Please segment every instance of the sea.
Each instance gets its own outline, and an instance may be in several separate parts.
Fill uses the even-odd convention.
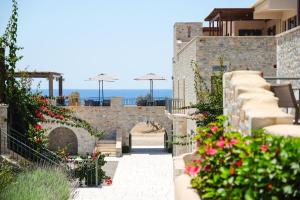
[[[128,99],[133,99],[140,96],[144,96],[148,94],[150,89],[104,89],[104,97],[108,98],[111,97],[122,97]],[[97,89],[65,89],[63,90],[63,94],[64,96],[68,96],[73,92],[78,92],[80,95],[80,99],[92,98],[90,97],[95,98],[99,96],[99,90]],[[165,98],[171,98],[172,96],[172,90],[170,89],[154,89],[154,97]],[[42,95],[48,96],[48,90],[46,89],[41,89]],[[54,96],[58,96],[58,90],[54,88]],[[34,89],[33,92],[35,92]]]

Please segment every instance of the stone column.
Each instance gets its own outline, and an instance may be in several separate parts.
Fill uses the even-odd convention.
[[[3,105],[0,105],[0,127],[1,131],[0,134],[1,138],[0,149],[0,154],[4,154],[8,153],[7,142],[7,134],[6,136],[7,130],[7,109],[8,107],[9,106],[1,104]]]
[[[111,107],[116,108],[124,107],[123,106],[123,98],[121,97],[112,97],[111,102]]]
[[[49,97],[53,97],[53,82],[54,78],[53,75],[51,75],[47,78],[49,79]]]
[[[180,136],[187,136],[187,119],[186,115],[182,114],[174,114],[173,117],[173,135]],[[178,156],[185,153],[188,153],[188,145],[173,145],[173,156]],[[175,137],[175,140],[172,142],[186,142],[186,138],[184,138],[180,139]]]

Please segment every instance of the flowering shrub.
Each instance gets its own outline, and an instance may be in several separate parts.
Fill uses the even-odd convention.
[[[96,164],[97,162],[98,172],[98,183],[101,184],[105,181],[105,184],[110,185],[112,184],[112,180],[110,177],[106,176],[105,171],[101,168],[105,165],[106,161],[104,160],[105,156],[106,155],[102,154],[98,151],[94,151],[91,156],[83,157],[82,158],[83,160],[78,165],[75,170],[75,174],[77,178],[79,178],[80,184],[84,181],[86,185],[91,186],[95,186],[96,182],[96,173],[95,175],[96,168]]]
[[[75,117],[72,111],[68,109],[55,106],[50,103],[47,98],[41,96],[35,95],[30,95],[29,97],[30,101],[28,103],[28,109],[30,113],[29,118],[30,123],[29,124],[28,133],[29,139],[37,144],[42,145],[47,145],[47,138],[45,134],[47,130],[41,125],[44,123],[56,123],[74,127],[78,127],[83,128],[89,131],[93,135],[99,137],[104,133],[94,128],[90,124],[85,121]]]
[[[217,122],[211,123],[204,127],[198,128],[195,138],[198,146],[197,158],[187,165],[185,172],[193,177],[191,183],[193,188],[197,189],[202,199],[261,199],[265,200],[270,199],[274,200],[285,199],[300,199],[300,147],[300,140],[295,138],[276,137],[271,135],[265,134],[264,131],[255,131],[252,136],[245,136],[236,132],[224,132],[223,125],[224,117],[219,117]]]

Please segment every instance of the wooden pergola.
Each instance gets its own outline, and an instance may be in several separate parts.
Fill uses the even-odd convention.
[[[58,81],[58,96],[63,96],[63,74],[56,72],[40,72],[36,71],[32,72],[22,71],[18,71],[20,72],[16,72],[15,75],[17,77],[22,77],[25,75],[29,78],[41,78],[48,79],[49,83],[49,97],[53,97],[53,83],[54,79]]]
[[[209,22],[208,32],[209,31],[209,36],[223,36],[224,30],[224,28],[226,33],[230,32],[228,33],[229,37],[233,35],[233,21],[240,21],[255,20],[253,19],[254,13],[254,9],[252,8],[215,8],[204,20]],[[225,27],[223,26],[225,21]]]

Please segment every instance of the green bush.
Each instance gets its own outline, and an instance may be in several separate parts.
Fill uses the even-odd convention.
[[[216,123],[211,123],[205,127],[197,129],[197,134],[195,137],[198,147],[198,157],[193,162],[186,166],[186,172],[193,177],[192,182],[192,187],[198,190],[202,199],[226,199],[238,200],[242,199],[251,200],[263,200],[300,199],[300,147],[300,139],[296,138],[289,138],[273,136],[260,131],[254,132],[252,136],[245,136],[236,132],[225,132],[223,128],[224,119],[222,116]]]
[[[16,181],[7,186],[5,190],[0,194],[0,199],[11,200],[68,200],[70,196],[71,190],[71,186],[66,174],[61,171],[62,170],[54,169],[37,168],[37,169],[29,171],[22,173],[17,177]]]

